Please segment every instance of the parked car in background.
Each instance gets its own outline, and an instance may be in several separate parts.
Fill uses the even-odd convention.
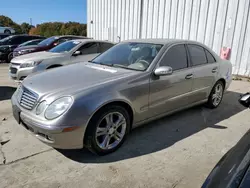
[[[36,52],[45,51],[49,50],[53,48],[59,44],[60,44],[66,41],[76,39],[85,39],[88,37],[78,36],[66,35],[64,36],[54,36],[46,39],[36,45],[28,46],[19,47],[14,50],[13,57],[16,57],[22,55]]]
[[[15,30],[13,28],[9,27],[4,27],[4,26],[0,24],[0,33],[8,34],[11,35],[9,34],[14,34],[15,32]]]
[[[7,34],[0,34],[0,40],[5,38],[11,35]]]
[[[5,38],[1,40],[0,41],[0,60],[4,60],[8,62],[12,59],[13,55],[13,50],[19,45],[27,41],[29,41],[35,39],[43,39],[44,37],[33,35],[12,35],[10,36]]]
[[[35,40],[31,40],[23,43],[18,46],[19,47],[28,46],[32,45],[36,45],[43,41],[45,39],[33,39]]]
[[[203,184],[202,188],[250,188],[250,146],[249,142],[250,138],[250,129],[241,139],[240,139],[238,143],[225,154],[217,164],[211,172]],[[245,93],[239,101],[245,107],[249,108],[250,104],[250,93]]]
[[[37,72],[43,71],[47,69],[54,68],[79,62],[89,61],[101,53],[105,52],[108,49],[114,45],[113,43],[104,41],[100,41],[91,39],[77,39],[75,40],[67,41],[55,47],[48,51],[40,52],[33,53],[20,56],[12,59],[9,69],[10,74],[11,78],[18,81],[22,80],[26,77],[32,73]]]
[[[104,155],[114,151],[119,148],[132,128],[176,111],[202,103],[206,103],[208,107],[215,108],[219,106],[222,100],[224,92],[230,85],[232,78],[232,66],[230,62],[222,59],[206,46],[197,42],[181,40],[157,39],[140,39],[121,42],[98,56],[90,62],[80,63],[46,71],[27,77],[18,88],[12,97],[13,112],[15,119],[41,141],[55,148],[72,149],[86,147],[100,155]]]

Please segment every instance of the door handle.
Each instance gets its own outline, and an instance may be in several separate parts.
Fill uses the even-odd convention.
[[[193,76],[193,74],[190,74],[186,75],[185,79],[191,79]]]
[[[216,67],[212,69],[212,73],[216,73],[218,69],[217,67]]]

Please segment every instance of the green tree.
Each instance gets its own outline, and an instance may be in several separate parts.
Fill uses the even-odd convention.
[[[20,25],[22,32],[23,33],[28,34],[31,29],[31,28],[35,27],[25,22]]]

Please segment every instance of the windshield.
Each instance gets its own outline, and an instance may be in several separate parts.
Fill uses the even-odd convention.
[[[123,43],[116,45],[105,52],[96,58],[91,62],[95,63],[110,66],[118,67],[135,70],[143,71],[147,69],[158,53],[162,47],[163,45],[158,44],[140,43],[135,43],[132,42],[128,43]]]
[[[10,39],[14,37],[15,36],[10,36],[8,37],[7,37],[3,39],[0,40],[0,43],[5,43]]]
[[[51,37],[49,38],[44,40],[37,45],[40,46],[48,46],[54,42],[54,41],[58,39],[58,37]]]
[[[62,53],[71,51],[74,47],[81,43],[82,42],[76,41],[67,41],[69,42],[65,42],[55,47],[50,50],[49,51],[49,52],[58,53]]]
[[[19,47],[30,45],[34,43],[34,41],[28,41],[26,42],[25,42],[19,45]]]

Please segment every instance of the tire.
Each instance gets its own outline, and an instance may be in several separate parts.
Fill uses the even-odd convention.
[[[87,127],[87,128],[84,139],[84,144],[91,152],[101,156],[106,155],[115,151],[123,144],[126,138],[126,137],[130,130],[130,126],[131,124],[129,115],[127,111],[121,106],[114,105],[110,105],[105,107],[95,114],[90,121]],[[122,115],[124,118],[121,125],[116,130],[112,128],[108,129],[107,128],[107,133],[104,135],[97,136],[97,128],[101,128],[105,127],[105,123],[107,123],[105,117],[109,117],[110,114],[113,114],[112,118],[117,120],[114,121],[117,121],[120,116],[117,115]],[[114,147],[106,148],[105,149],[100,146],[100,142],[104,143],[104,141],[107,136],[110,140],[109,143],[113,143],[111,142],[114,141]],[[120,132],[120,129],[123,135],[122,139],[119,140],[119,144],[117,139],[116,132]],[[124,123],[126,123],[126,127],[124,131]],[[114,136],[110,136],[109,134],[114,134]],[[118,118],[116,119],[116,114]],[[102,126],[104,127],[99,127]],[[113,132],[115,133],[110,133]]]
[[[13,53],[11,52],[8,56],[7,62],[10,63],[13,58]]]
[[[225,87],[223,82],[221,81],[217,81],[212,89],[207,102],[207,107],[212,109],[217,108],[220,104],[223,98],[224,90]],[[222,88],[221,89],[220,93],[221,91],[220,99],[215,99],[214,95],[216,95],[216,90],[217,92],[217,97],[218,95],[218,88]]]
[[[11,34],[11,31],[7,29],[3,31],[5,32],[3,33],[7,34]]]

